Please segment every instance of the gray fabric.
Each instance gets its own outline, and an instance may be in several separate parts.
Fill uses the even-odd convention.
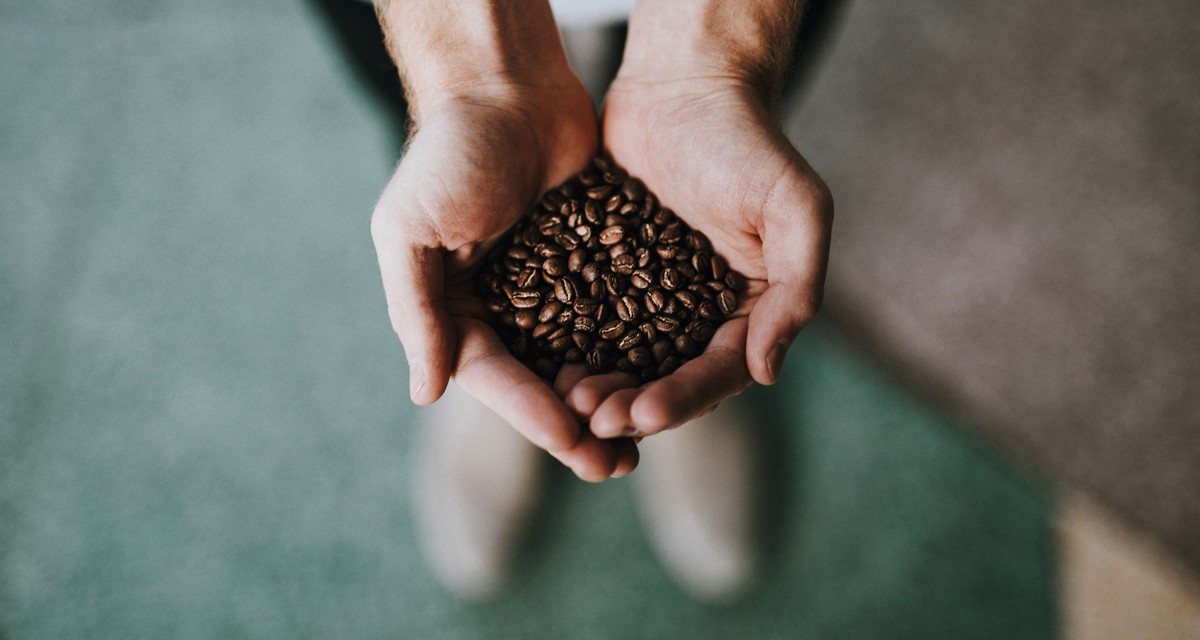
[[[917,384],[947,397],[984,427],[987,436],[1020,452],[1046,474],[1093,492],[1198,567],[1200,561],[1200,360],[1200,4],[1184,0],[1156,0],[1140,3],[928,0],[921,3],[855,3],[846,11],[828,56],[789,132],[832,187],[838,208],[829,286],[829,311],[856,327]]]

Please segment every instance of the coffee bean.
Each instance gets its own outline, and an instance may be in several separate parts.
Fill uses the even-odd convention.
[[[520,309],[532,308],[538,306],[541,301],[541,294],[533,290],[522,289],[514,292],[510,298],[510,300],[513,306]]]
[[[634,347],[628,351],[627,356],[630,362],[639,367],[645,367],[654,363],[654,359],[649,349],[642,347]]]
[[[601,338],[608,340],[614,340],[623,335],[626,331],[626,324],[620,320],[613,320],[601,326],[598,332]]]
[[[630,296],[624,296],[619,298],[616,304],[616,309],[618,317],[623,321],[629,322],[634,320],[638,317],[639,309],[636,300]]]
[[[666,295],[661,289],[655,288],[649,290],[646,296],[645,303],[646,309],[652,314],[656,314],[666,305]]]
[[[734,294],[732,290],[727,289],[720,292],[717,296],[717,304],[721,312],[725,315],[730,315],[736,310],[737,306],[736,296]]]
[[[661,272],[659,280],[662,287],[669,291],[674,291],[680,286],[682,278],[674,268],[668,267]]]
[[[554,287],[555,295],[558,300],[566,304],[573,303],[577,295],[577,289],[575,283],[569,278],[563,278],[554,283]]]
[[[567,263],[562,258],[556,257],[546,259],[542,265],[542,271],[549,276],[556,277],[563,275],[567,270]]]
[[[674,341],[674,345],[677,352],[684,356],[693,357],[699,354],[700,350],[695,340],[687,334],[683,334],[676,337]]]
[[[596,299],[584,297],[586,298],[578,298],[574,303],[572,308],[575,313],[580,316],[590,316],[595,313],[600,304]]]
[[[564,307],[561,303],[551,300],[539,310],[537,317],[539,322],[548,322],[555,318],[563,309]]]
[[[611,262],[611,267],[614,272],[624,275],[629,275],[633,273],[636,263],[635,259],[632,255],[626,254],[615,256]]]
[[[531,309],[521,309],[514,314],[514,322],[516,327],[525,330],[531,330],[537,323],[537,313]]]
[[[557,329],[556,324],[548,323],[540,323],[533,328],[531,335],[536,341],[544,338]]]
[[[745,283],[712,248],[709,239],[663,206],[645,185],[605,159],[595,159],[581,173],[541,197],[531,211],[487,257],[480,271],[478,289],[502,338],[519,359],[545,379],[552,379],[562,364],[584,362],[590,372],[626,371],[646,382],[668,374],[701,353],[723,319],[737,311],[738,295]]]
[[[580,273],[586,264],[587,256],[586,249],[578,248],[571,252],[568,261],[568,268],[571,273]]]
[[[638,269],[632,272],[630,279],[632,286],[638,289],[647,289],[653,282],[653,277],[649,272],[643,269]]]

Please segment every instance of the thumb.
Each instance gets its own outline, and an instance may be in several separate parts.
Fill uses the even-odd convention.
[[[410,396],[415,404],[426,405],[436,401],[445,390],[451,374],[456,344],[456,334],[445,306],[444,293],[444,252],[439,248],[420,246],[395,222],[377,212],[372,221],[372,234],[380,267],[392,327],[402,343],[409,363]]]
[[[828,189],[796,151],[791,163],[772,191],[762,213],[761,231],[768,286],[751,311],[747,339],[747,366],[753,378],[762,385],[774,384],[778,379],[786,353],[799,332],[818,311],[822,300],[833,212],[833,204]]]

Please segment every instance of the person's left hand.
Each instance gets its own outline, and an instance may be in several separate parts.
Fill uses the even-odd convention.
[[[752,380],[769,385],[777,381],[787,349],[820,306],[833,216],[832,199],[828,189],[771,118],[765,97],[752,83],[729,77],[618,78],[607,95],[603,119],[603,142],[614,159],[658,195],[660,201],[710,238],[715,250],[746,278],[747,288],[740,295],[740,306],[734,317],[722,325],[705,351],[670,375],[641,387],[629,374],[615,373],[582,378],[566,396],[567,404],[580,415],[590,416],[590,430],[600,438],[644,437],[681,424],[713,408],[721,400],[742,391]]]

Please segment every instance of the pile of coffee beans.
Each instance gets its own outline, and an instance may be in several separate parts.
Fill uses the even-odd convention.
[[[590,372],[626,371],[647,381],[663,377],[702,352],[721,322],[736,310],[744,279],[714,252],[707,237],[691,228],[666,207],[637,179],[603,158],[596,158],[581,172],[556,189],[547,192],[530,215],[517,224],[488,257],[480,279],[481,293],[496,320],[496,328],[515,356],[540,375],[552,380],[563,363],[585,363]]]

